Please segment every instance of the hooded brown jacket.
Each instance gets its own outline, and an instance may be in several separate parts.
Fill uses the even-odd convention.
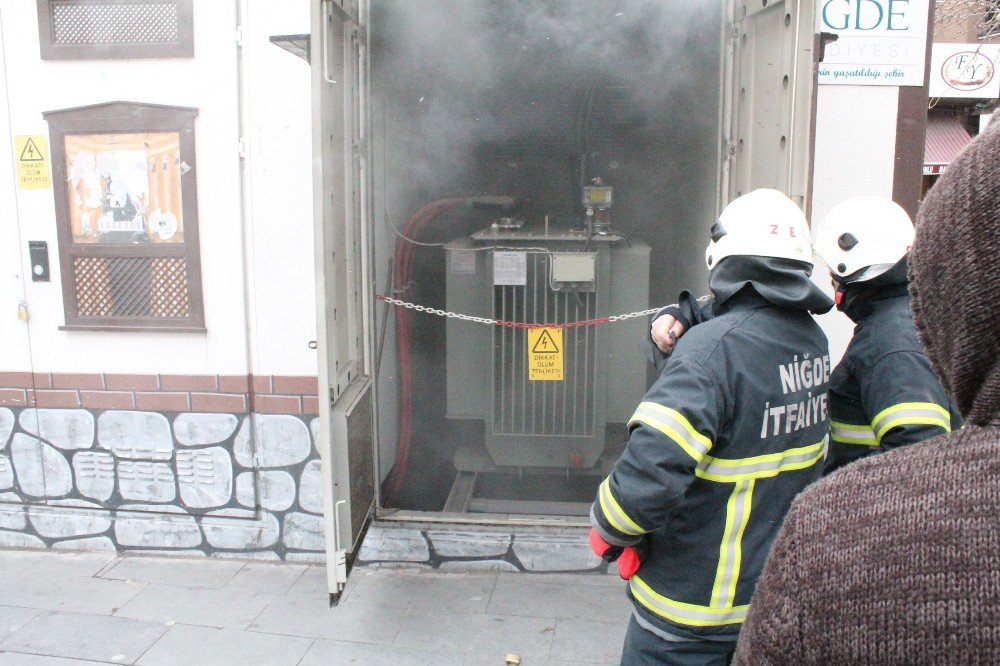
[[[918,216],[916,241],[911,256],[911,287],[916,322],[934,369],[967,422],[964,429],[850,465],[805,490],[792,505],[757,586],[737,649],[735,664],[1000,664],[1000,309],[1000,130],[1000,121],[963,152],[928,195]]]

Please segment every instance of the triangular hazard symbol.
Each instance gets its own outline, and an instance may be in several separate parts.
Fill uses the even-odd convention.
[[[32,138],[29,138],[24,147],[20,156],[19,161],[25,162],[44,161],[44,156],[35,143]]]
[[[532,350],[532,353],[539,354],[556,354],[560,352],[548,330],[543,330],[542,334],[536,342]]]

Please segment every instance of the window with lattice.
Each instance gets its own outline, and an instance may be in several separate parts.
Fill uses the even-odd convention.
[[[66,329],[106,330],[141,329],[204,330],[197,220],[194,123],[197,109],[119,102],[44,113],[49,124]]]
[[[37,0],[41,57],[47,59],[189,57],[193,55],[193,35],[192,0]]]

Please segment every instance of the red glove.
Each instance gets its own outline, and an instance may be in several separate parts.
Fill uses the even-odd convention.
[[[589,542],[593,552],[598,556],[607,561],[613,561],[621,555],[622,548],[614,546],[606,542],[593,527],[589,534]]]
[[[617,561],[620,575],[623,580],[628,580],[634,575],[641,565],[641,557],[638,551],[631,547],[626,547]]]
[[[617,561],[621,578],[628,581],[641,565],[641,557],[638,551],[632,547],[613,546],[605,541],[596,530],[592,528],[589,537],[590,545],[594,553],[607,562]]]

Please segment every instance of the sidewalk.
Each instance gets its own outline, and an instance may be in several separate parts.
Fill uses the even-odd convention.
[[[0,551],[0,664],[77,666],[98,662],[124,664],[339,664],[504,665],[506,653],[519,654],[523,664],[617,664],[630,610],[622,582],[617,576],[489,573],[463,574],[365,568],[355,570],[340,606],[328,608],[324,567],[292,564],[248,563],[227,560],[124,556],[113,553],[60,553],[49,551]]]

